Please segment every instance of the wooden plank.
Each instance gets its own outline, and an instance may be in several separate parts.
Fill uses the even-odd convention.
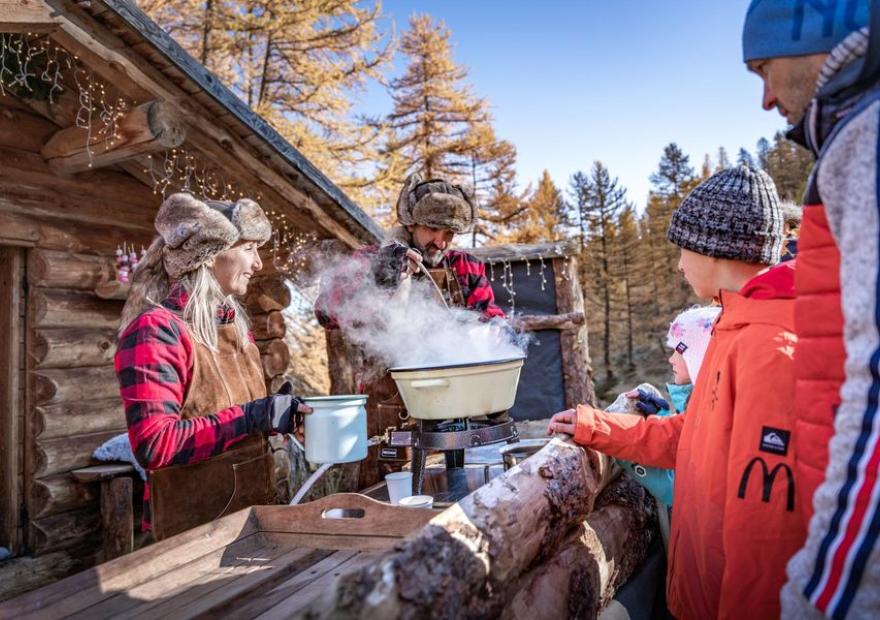
[[[131,618],[171,617],[180,618],[195,618],[210,615],[225,617],[230,609],[240,600],[248,601],[261,596],[261,591],[287,579],[291,574],[295,575],[313,570],[314,565],[333,553],[329,550],[318,550],[308,547],[289,550],[282,555],[264,562],[241,564],[223,573],[222,578],[205,583],[201,580],[190,582],[187,591],[171,599],[166,598],[163,602],[143,613],[140,608]]]
[[[77,469],[71,472],[72,477],[77,481],[85,483],[107,481],[122,475],[126,475],[135,473],[135,469],[132,465],[125,463],[113,463],[115,464],[98,465]]]
[[[101,481],[100,504],[102,535],[103,539],[101,560],[105,562],[129,553],[133,550],[134,542],[133,486],[132,479],[126,476],[122,476],[111,479]]]
[[[379,553],[359,553],[353,557],[322,574],[308,584],[295,590],[291,587],[286,591],[290,594],[296,593],[295,597],[289,595],[272,608],[256,617],[260,620],[286,619],[302,611],[319,596],[324,593],[336,583],[341,576],[347,573],[355,572],[361,568],[374,564],[383,555]]]
[[[245,539],[256,532],[250,511],[243,510],[222,519],[193,529],[165,541],[144,548],[88,571],[83,572],[48,587],[0,604],[0,617],[52,619],[69,616],[137,585],[160,579],[173,566],[185,565],[206,555],[206,540],[216,547],[223,547],[238,539]]]
[[[0,32],[7,33],[43,33],[50,32],[56,29],[61,16],[51,10],[42,2],[38,0],[0,0]]]
[[[55,438],[106,432],[120,433],[125,432],[127,427],[122,403],[118,394],[111,398],[90,400],[83,402],[40,406],[35,408],[33,429],[35,437],[42,441]]]
[[[281,339],[273,339],[264,341],[257,341],[257,346],[260,350],[262,365],[266,376],[271,378],[286,373],[290,367],[291,356],[289,347],[285,341]]]
[[[538,244],[511,244],[491,245],[474,248],[468,248],[468,252],[486,262],[537,260],[543,258],[544,260],[573,255],[574,249],[566,242],[561,241]]]
[[[23,329],[20,311],[25,299],[22,290],[23,257],[19,249],[0,246],[0,330],[4,336],[0,350],[0,545],[18,553],[22,548],[20,510],[22,499],[22,489],[20,483],[24,461],[24,447],[21,441],[23,433],[24,403],[22,399],[22,349],[21,336]]]
[[[175,602],[188,598],[208,597],[216,590],[231,586],[234,578],[273,564],[275,558],[290,550],[275,546],[267,546],[259,534],[252,534],[222,549],[213,549],[190,562],[181,565],[171,564],[166,573],[152,580],[140,582],[133,587],[117,592],[95,605],[83,609],[71,616],[71,620],[78,619],[124,617],[130,619],[140,616],[156,618],[167,617],[184,618],[176,609]],[[225,600],[225,591],[216,598]],[[169,604],[173,613],[168,613]],[[304,550],[297,550],[301,554],[305,554]]]
[[[88,366],[101,366],[112,364],[116,349],[117,335],[116,330],[80,328],[65,329],[60,328],[34,330],[28,352],[34,368],[38,369],[53,368],[74,368]]]
[[[596,405],[596,399],[592,377],[593,373],[589,354],[587,317],[577,329],[563,331],[560,336],[566,407],[574,408],[579,404]],[[578,263],[576,257],[566,259],[556,258],[552,261],[557,299],[557,313],[580,313],[585,316],[585,304],[578,277]]]
[[[329,572],[339,570],[340,566],[358,556],[360,552],[356,550],[342,550],[331,552],[318,562],[273,587],[269,590],[247,600],[239,600],[237,604],[224,611],[224,616],[230,620],[238,619],[249,620],[267,611],[293,596],[299,591]]]
[[[514,317],[511,321],[515,328],[531,331],[536,331],[552,329],[563,331],[577,329],[585,323],[585,318],[583,312],[570,312],[570,313],[551,315],[519,315]]]

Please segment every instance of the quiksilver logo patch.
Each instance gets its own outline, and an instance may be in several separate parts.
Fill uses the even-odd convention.
[[[759,450],[777,455],[786,456],[789,448],[790,438],[790,431],[772,427],[762,426]]]

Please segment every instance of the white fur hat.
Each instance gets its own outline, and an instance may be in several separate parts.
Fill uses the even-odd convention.
[[[721,310],[720,306],[695,306],[680,313],[669,326],[666,342],[667,346],[679,352],[683,357],[690,376],[691,382],[695,384],[709,343],[715,322]]]

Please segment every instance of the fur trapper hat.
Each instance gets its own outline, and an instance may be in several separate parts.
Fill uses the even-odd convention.
[[[404,226],[420,225],[451,230],[457,234],[468,232],[474,223],[476,211],[472,194],[469,189],[460,185],[452,184],[440,179],[431,179],[423,182],[419,174],[413,174],[408,177],[400,193],[397,203],[397,215],[399,223]]]
[[[171,279],[176,279],[195,269],[216,255],[242,240],[265,243],[271,235],[271,224],[260,206],[252,200],[244,198],[232,203],[216,201],[202,201],[187,193],[177,193],[168,197],[163,203],[155,219],[155,226],[164,243],[162,259],[165,268]]]

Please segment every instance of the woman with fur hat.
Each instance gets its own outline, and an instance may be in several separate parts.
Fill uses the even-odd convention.
[[[201,200],[180,192],[164,201],[154,221],[159,233],[135,271],[130,294],[123,312],[115,363],[133,454],[149,474],[144,496],[144,529],[161,539],[250,505],[272,503],[274,463],[265,438],[270,432],[289,433],[298,430],[299,414],[311,411],[287,390],[267,396],[259,353],[251,337],[247,316],[236,298],[246,293],[250,278],[263,267],[257,249],[270,238],[271,225],[258,204],[245,198],[233,203]]]

